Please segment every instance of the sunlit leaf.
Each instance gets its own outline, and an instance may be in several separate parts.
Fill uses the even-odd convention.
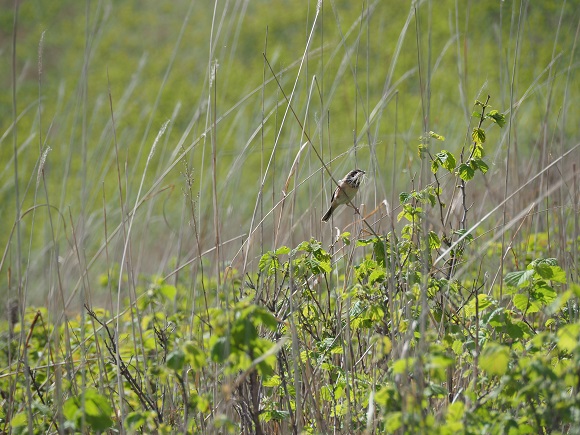
[[[182,347],[186,359],[188,363],[194,370],[198,370],[202,368],[206,365],[206,357],[205,353],[201,350],[192,342],[188,340]]]
[[[432,231],[430,231],[428,236],[430,249],[439,249],[441,246],[441,241],[437,234]]]
[[[477,310],[480,313],[492,304],[492,301],[486,293],[480,293],[477,298],[472,298],[464,307],[464,311],[465,315],[469,317],[475,315]],[[477,301],[477,306],[475,305]]]
[[[500,376],[506,373],[508,366],[510,356],[508,347],[497,343],[488,343],[483,349],[479,357],[479,364],[480,368],[493,375],[498,375]]]
[[[507,285],[514,287],[521,287],[530,283],[532,278],[534,275],[534,270],[526,270],[524,271],[518,271],[507,273],[504,279]]]
[[[472,137],[473,141],[477,144],[481,144],[485,143],[486,137],[485,131],[483,129],[479,128],[474,128],[472,133]]]
[[[262,385],[265,387],[269,387],[271,388],[276,387],[281,385],[282,383],[281,379],[279,375],[274,375],[262,381]]]
[[[572,352],[578,347],[579,343],[580,327],[580,323],[575,323],[562,326],[557,333],[558,340],[557,345],[561,351]]]
[[[485,116],[490,119],[494,122],[498,124],[499,127],[503,127],[506,123],[506,119],[505,115],[501,113],[496,110],[492,110]]]
[[[285,246],[282,246],[277,249],[276,248],[275,254],[278,255],[282,255],[289,254],[291,250],[289,247]]]
[[[430,137],[440,141],[444,141],[445,139],[445,137],[436,133],[432,131],[430,131],[429,134]]]
[[[515,307],[522,312],[533,313],[539,311],[538,307],[533,305],[532,302],[527,294],[518,294],[513,297],[513,302]]]
[[[163,285],[159,288],[159,292],[166,298],[171,301],[174,301],[177,293],[177,289],[174,285]]]
[[[462,180],[467,181],[471,180],[474,176],[475,173],[473,169],[468,164],[464,163],[460,165],[459,166],[457,172],[459,176]]]
[[[400,374],[408,372],[413,370],[415,362],[415,358],[413,357],[409,357],[407,358],[403,358],[398,360],[394,362],[392,366],[393,372],[395,374]]]
[[[442,150],[442,151],[436,154],[436,157],[439,162],[444,168],[450,172],[454,170],[456,165],[456,161],[454,155],[448,151],[444,150]]]

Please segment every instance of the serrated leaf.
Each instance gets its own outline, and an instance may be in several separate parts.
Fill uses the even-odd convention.
[[[465,181],[469,181],[473,178],[475,173],[473,169],[468,164],[462,163],[458,168],[458,174],[461,179]]]
[[[445,139],[445,137],[436,133],[432,131],[430,131],[429,134],[430,137],[440,141],[444,141]]]
[[[473,145],[472,150],[472,158],[475,159],[481,159],[484,155],[484,149],[482,145],[482,144],[477,143]]]
[[[534,275],[534,270],[526,270],[524,271],[518,271],[507,273],[504,279],[507,285],[514,287],[521,287],[530,283],[532,278]]]
[[[438,170],[439,168],[439,164],[437,160],[432,160],[431,163],[431,171],[434,175]]]
[[[288,254],[292,251],[291,250],[290,248],[286,246],[283,246],[276,249],[275,254],[278,255],[283,255]]]
[[[441,246],[441,241],[437,234],[432,231],[430,231],[428,236],[430,249],[439,249]]]
[[[382,268],[376,268],[369,276],[369,283],[371,284],[380,283],[384,281],[386,277],[385,270]]]
[[[265,387],[269,387],[271,388],[280,386],[282,383],[281,379],[279,375],[274,375],[262,381],[262,385]]]
[[[540,275],[543,279],[547,279],[554,282],[566,283],[566,273],[563,269],[556,265],[550,265],[544,262],[534,265],[534,269],[538,275]]]
[[[456,160],[453,154],[445,150],[442,150],[442,151],[436,154],[436,156],[440,163],[444,168],[450,172],[452,172],[455,168],[456,164]]]
[[[271,270],[271,266],[273,261],[273,258],[270,252],[266,252],[268,253],[263,254],[259,261],[259,262],[258,266],[260,271]]]
[[[505,125],[506,121],[505,115],[501,113],[496,110],[491,110],[487,116],[487,118],[491,119],[493,122],[497,123],[499,127],[503,127]]]
[[[409,199],[411,195],[409,193],[405,192],[401,192],[399,195],[399,199],[401,203],[405,203]]]
[[[474,165],[476,169],[478,169],[484,174],[488,171],[489,167],[488,166],[482,159],[478,158],[474,158],[471,162],[472,162],[472,168]]]
[[[479,128],[474,128],[472,133],[472,137],[473,141],[477,144],[481,144],[485,143],[486,137],[485,131],[483,129]]]
[[[513,302],[515,307],[522,312],[531,313],[539,311],[538,307],[534,307],[528,295],[524,294],[518,294],[513,297]]]
[[[379,264],[384,267],[386,264],[386,251],[387,251],[384,240],[380,238],[375,238],[373,241],[373,253],[378,264]]]
[[[482,294],[478,294],[477,299],[477,307],[476,304],[476,299],[472,298],[464,307],[464,311],[465,315],[469,317],[475,315],[477,310],[480,313],[492,304],[492,301],[487,294],[483,293]]]
[[[349,232],[343,232],[340,236],[341,239],[344,244],[348,246],[351,242],[350,237],[351,233]]]

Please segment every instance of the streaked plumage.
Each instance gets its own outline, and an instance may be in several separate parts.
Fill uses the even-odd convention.
[[[330,218],[336,208],[340,205],[350,203],[355,196],[365,173],[365,172],[359,169],[354,169],[347,174],[343,179],[339,180],[338,185],[333,194],[331,200],[331,205],[329,209],[322,218],[322,222],[327,222]]]

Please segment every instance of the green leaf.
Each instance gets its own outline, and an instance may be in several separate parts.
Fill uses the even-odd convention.
[[[260,324],[265,326],[272,331],[276,330],[278,326],[278,321],[274,315],[270,311],[263,307],[259,306],[254,306],[252,312],[252,316],[254,321],[256,325]]]
[[[11,428],[16,428],[23,427],[27,426],[27,414],[24,412],[20,412],[13,416],[11,420],[10,421]]]
[[[408,199],[412,196],[409,193],[405,192],[401,192],[399,195],[399,199],[401,203],[404,203],[408,201]]]
[[[175,350],[169,353],[167,357],[166,364],[168,368],[177,371],[182,371],[185,363],[185,354],[180,348],[179,350]]]
[[[199,370],[206,365],[206,357],[205,353],[198,348],[193,342],[189,341],[184,344],[182,348],[185,355],[186,360],[191,367],[195,370]]]
[[[533,305],[528,295],[524,294],[518,294],[514,296],[513,301],[515,307],[522,312],[533,313],[539,311],[538,307]]]
[[[377,268],[373,270],[369,276],[369,282],[370,284],[381,283],[386,279],[386,274],[384,269],[382,268]]]
[[[276,249],[275,253],[277,256],[282,255],[290,254],[291,250],[290,248],[286,246],[283,246]]]
[[[414,367],[415,362],[415,358],[413,357],[409,357],[407,358],[403,358],[398,360],[394,362],[392,366],[393,372],[395,374],[401,374],[412,371]]]
[[[211,357],[213,361],[220,363],[224,362],[228,358],[230,349],[229,343],[226,337],[218,337],[214,342],[211,348]]]
[[[480,368],[488,372],[489,374],[502,376],[507,372],[510,355],[509,355],[509,347],[496,343],[489,342],[483,349],[479,357],[479,364]]]
[[[271,388],[280,386],[282,383],[281,379],[279,375],[274,375],[262,381],[262,385],[265,387],[269,387]]]
[[[438,170],[439,168],[439,162],[436,160],[432,160],[431,165],[431,171],[434,175]]]
[[[472,138],[475,144],[481,144],[485,143],[486,137],[485,131],[483,129],[479,128],[474,128],[472,134]]]
[[[473,169],[468,164],[464,163],[458,167],[457,173],[462,180],[467,181],[471,180],[474,176],[475,173]]]
[[[464,307],[464,312],[466,316],[470,317],[476,315],[476,307],[480,314],[484,309],[492,305],[492,301],[487,294],[483,293],[478,295],[477,300],[477,308],[476,305],[476,299],[472,298]]]
[[[454,363],[454,359],[446,354],[438,354],[440,355],[429,356],[428,361],[426,366],[430,369],[444,369],[450,366]]]
[[[460,421],[462,420],[464,415],[465,407],[464,403],[460,401],[458,401],[449,405],[447,411],[447,421],[454,421],[452,422]]]
[[[266,270],[272,270],[272,264],[274,260],[274,258],[271,253],[272,252],[265,252],[260,259],[258,266],[260,271],[262,272]]]
[[[475,158],[471,160],[471,167],[475,169],[479,169],[484,175],[487,172],[489,168],[487,164],[480,158]]]
[[[431,397],[440,398],[445,397],[448,393],[447,389],[440,385],[432,383],[430,383],[428,387],[425,390],[425,394],[427,397]]]
[[[500,128],[504,126],[506,122],[506,118],[504,114],[501,113],[496,110],[491,110],[486,116],[486,118],[490,119],[497,124]]]
[[[147,415],[141,412],[130,412],[127,416],[125,420],[125,425],[126,423],[127,428],[133,431],[138,431],[147,421]]]
[[[507,273],[504,279],[507,285],[514,287],[521,287],[526,285],[531,282],[534,275],[534,270],[527,270],[525,271],[519,271]]]
[[[513,339],[519,339],[523,337],[524,335],[524,331],[522,327],[519,322],[515,324],[513,323],[507,323],[504,327],[507,334]]]
[[[430,137],[440,141],[444,141],[445,139],[445,137],[436,133],[432,131],[430,131],[429,134]]]
[[[580,324],[576,323],[573,324],[565,325],[560,328],[557,333],[558,340],[557,345],[560,350],[563,351],[572,353],[577,347],[580,333]]]
[[[430,231],[428,236],[430,249],[439,249],[441,246],[441,241],[437,234],[432,231]]]
[[[175,286],[165,284],[167,285],[162,285],[159,290],[160,293],[170,301],[174,301],[177,293],[177,290]]]
[[[381,238],[377,238],[373,239],[374,244],[373,245],[373,253],[378,264],[382,266],[383,268],[386,264],[386,254],[387,250],[385,245],[385,241]]]
[[[477,143],[473,145],[472,150],[472,158],[479,159],[481,159],[484,155],[484,150],[482,144],[478,143]]]
[[[456,160],[453,154],[448,151],[444,150],[442,150],[442,151],[436,154],[436,156],[440,163],[444,168],[450,172],[452,172],[455,168],[456,164]]]
[[[111,417],[112,413],[112,409],[106,398],[93,389],[88,388],[84,394],[84,407],[82,407],[82,396],[73,396],[66,400],[63,407],[63,413],[67,420],[73,423],[75,428],[79,430],[81,429],[83,417],[87,428],[93,431],[105,431],[113,425],[113,421]]]
[[[535,271],[541,278],[550,280],[556,282],[562,283],[566,283],[566,272],[561,268],[557,265],[550,264],[547,260],[551,259],[547,259],[545,260],[532,262],[531,265]]]
[[[385,423],[385,433],[395,433],[401,428],[403,419],[401,411],[397,411],[393,412],[387,414],[384,419]]]

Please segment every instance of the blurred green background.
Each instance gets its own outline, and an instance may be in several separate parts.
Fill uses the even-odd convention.
[[[18,208],[22,214],[20,256],[30,298],[46,299],[55,285],[57,261],[66,290],[72,293],[88,268],[89,284],[120,260],[124,244],[121,230],[102,251],[106,239],[135,206],[142,179],[144,204],[138,208],[131,230],[131,260],[136,279],[142,274],[167,274],[186,261],[216,245],[212,184],[216,180],[217,216],[222,248],[220,261],[242,269],[242,242],[271,209],[248,252],[250,271],[262,251],[281,244],[293,245],[311,236],[330,241],[330,231],[318,223],[333,187],[310,145],[296,158],[305,139],[300,123],[337,180],[354,165],[367,170],[370,179],[360,197],[369,210],[420,183],[419,137],[431,129],[447,138],[430,146],[458,152],[469,137],[475,100],[491,96],[490,105],[513,119],[510,128],[490,127],[486,144],[489,171],[481,182],[481,191],[469,191],[475,213],[495,206],[503,199],[508,145],[510,150],[509,191],[514,191],[543,166],[577,144],[580,88],[576,43],[580,1],[323,1],[318,12],[316,1],[179,1],[127,0],[82,2],[65,0],[19,2],[14,65],[12,59],[15,3],[2,0],[0,10],[0,99],[0,245],[5,248],[0,293],[11,294],[16,287],[17,238],[14,224]],[[264,59],[265,52],[285,94],[292,97],[292,106],[300,122],[286,111],[287,103]],[[18,153],[19,204],[15,201],[14,146]],[[13,130],[13,66],[15,73],[16,137]],[[560,167],[563,173],[579,160],[576,152]],[[170,123],[151,154],[158,133],[166,120]],[[527,206],[524,202],[514,205],[513,214]],[[214,174],[212,163],[212,140],[216,150]],[[186,173],[193,178],[189,192]],[[282,209],[283,190],[289,194]],[[264,179],[263,202],[258,201]],[[41,160],[44,178],[38,175]]]

